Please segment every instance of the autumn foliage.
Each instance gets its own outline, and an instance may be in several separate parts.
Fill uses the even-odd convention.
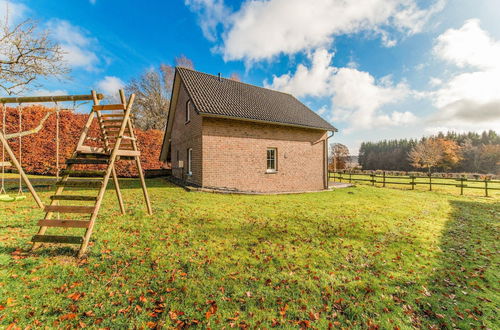
[[[56,171],[56,116],[54,112],[49,118],[40,132],[22,138],[22,166],[26,173],[48,175],[55,175]],[[66,159],[71,156],[78,142],[83,127],[88,117],[88,113],[77,113],[71,110],[61,110],[60,115],[60,160],[61,168],[64,168]],[[141,162],[144,170],[161,168],[162,164],[159,160],[163,134],[160,130],[149,130],[145,131],[137,129],[135,131],[138,141],[138,145],[141,152]],[[39,105],[35,105],[22,108],[22,131],[33,129],[38,125],[45,114],[52,109]],[[17,109],[8,107],[6,117],[6,134],[19,132],[19,114]],[[136,177],[137,173],[134,161],[118,161],[116,165],[118,175],[124,177]],[[88,136],[93,137],[100,137],[100,132],[95,119]],[[19,143],[18,138],[9,139],[9,144],[16,154],[19,155]],[[99,146],[99,142],[85,142],[89,145]]]

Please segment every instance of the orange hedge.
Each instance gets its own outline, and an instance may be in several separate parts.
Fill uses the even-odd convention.
[[[56,114],[51,114],[40,132],[22,138],[22,164],[26,173],[34,174],[55,175],[56,171]],[[64,168],[65,160],[70,157],[76,146],[83,127],[89,114],[81,114],[68,110],[61,110],[60,115],[60,160],[61,168]],[[135,129],[141,156],[141,162],[144,170],[162,168],[162,163],[158,160],[162,144],[163,132],[159,130],[150,130],[144,131]],[[33,105],[24,108],[22,112],[22,132],[36,127],[49,109],[40,105]],[[6,123],[6,133],[16,133],[19,129],[19,116],[16,108],[7,107]],[[134,161],[119,161],[116,165],[118,175],[122,177],[136,177],[137,173]],[[88,136],[99,137],[100,133],[95,119]],[[18,139],[9,139],[9,144],[16,154],[19,155],[19,146]],[[89,141],[85,144],[97,146],[96,142]],[[0,127],[2,113],[0,111]]]

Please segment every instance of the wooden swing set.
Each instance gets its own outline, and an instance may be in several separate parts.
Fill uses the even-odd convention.
[[[0,102],[3,106],[3,128],[0,134],[0,140],[2,144],[2,184],[0,192],[0,201],[15,201],[25,198],[22,194],[22,180],[26,185],[38,206],[44,210],[45,217],[38,221],[39,231],[32,239],[34,249],[41,243],[80,244],[78,258],[85,254],[101,205],[109,181],[112,176],[121,213],[126,214],[115,165],[117,159],[134,161],[137,168],[148,213],[153,214],[140,161],[140,152],[138,148],[131,116],[131,111],[135,96],[133,93],[127,102],[124,92],[119,90],[121,103],[104,105],[99,104],[103,96],[92,91],[90,95],[80,95],[0,98]],[[29,131],[22,132],[22,107],[18,106],[19,114],[19,133],[5,134],[5,104],[14,103],[20,104],[36,102],[54,102],[56,106],[56,148],[57,178],[55,194],[50,197],[51,201],[49,205],[44,205],[38,195],[22,167],[22,137],[28,135],[36,133],[42,128],[50,113],[46,114],[37,128]],[[73,102],[87,100],[93,101],[92,109],[72,155],[66,162],[66,168],[59,172],[59,109],[58,102],[73,101]],[[19,188],[18,195],[13,197],[6,193],[4,182],[5,167],[13,164],[19,174]],[[46,234],[47,229],[52,227],[85,229],[83,236],[72,236],[50,235]],[[102,147],[96,147],[85,145],[86,140],[95,141],[96,139],[88,136],[90,128],[96,117],[101,135],[97,140],[102,143]],[[88,189],[97,189],[97,196],[67,194],[66,187]],[[88,220],[60,219],[60,214],[88,214]],[[19,138],[19,160],[9,146],[8,139]],[[91,170],[84,167],[101,165],[102,170]],[[80,205],[61,205],[66,202],[76,202]],[[5,151],[9,157],[11,163],[5,161]],[[53,219],[55,213],[57,218]]]

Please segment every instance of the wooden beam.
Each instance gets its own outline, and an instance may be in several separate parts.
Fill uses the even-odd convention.
[[[8,141],[10,139],[17,138],[27,136],[29,135],[38,133],[43,127],[46,121],[49,117],[51,114],[49,111],[43,118],[40,123],[36,128],[29,130],[21,132],[9,134],[6,134],[5,137]]]
[[[23,97],[6,97],[0,98],[0,103],[8,104],[11,103],[29,103],[52,102],[78,101],[93,100],[93,95],[61,95],[59,96],[45,96]],[[97,99],[101,100],[104,98],[104,94],[96,94]]]
[[[10,159],[13,164],[17,169],[20,175],[36,202],[39,207],[43,209],[44,208],[44,204],[43,203],[36,192],[27,176],[22,168],[21,164],[20,164],[11,148],[10,147],[7,141],[1,132],[0,133],[0,141],[3,145]]]

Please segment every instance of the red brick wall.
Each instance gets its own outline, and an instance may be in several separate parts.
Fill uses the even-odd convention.
[[[187,102],[189,97],[182,82],[181,84],[177,104],[173,121],[172,133],[171,137],[172,145],[171,153],[172,175],[178,178],[198,185],[202,185],[202,169],[201,154],[202,138],[201,131],[202,119],[193,109],[190,113],[190,121],[186,124],[185,111]],[[192,176],[187,176],[187,149],[192,147]],[[184,160],[184,169],[178,167],[178,160]],[[176,157],[179,153],[179,158]]]
[[[324,140],[327,136],[325,131],[307,129],[234,120],[210,118],[203,117],[203,187],[236,189],[242,191],[269,192],[284,192],[318,190],[324,189]],[[266,167],[267,147],[277,148],[277,173],[272,174],[266,173]]]

